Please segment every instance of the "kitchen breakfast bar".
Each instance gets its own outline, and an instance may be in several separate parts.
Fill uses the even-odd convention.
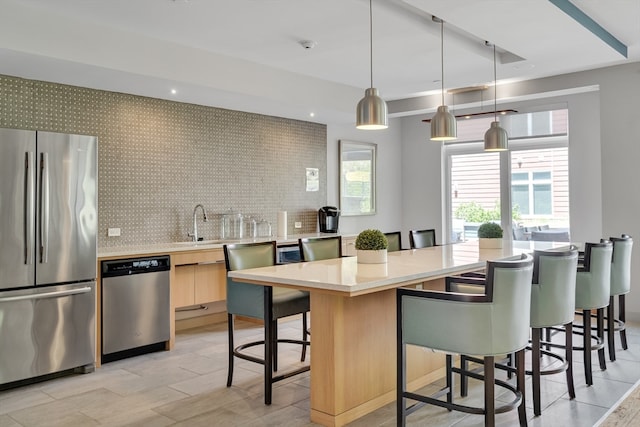
[[[548,249],[560,245],[552,242],[513,242],[505,240],[502,249],[479,249],[477,241],[389,253],[386,264],[359,264],[356,257],[351,257],[233,271],[228,274],[236,280],[262,285],[288,287],[309,291],[311,296],[311,388],[310,395],[311,421],[328,426],[344,425],[395,400],[396,374],[395,361],[396,320],[395,289],[402,286],[422,286],[426,289],[444,290],[444,276],[483,269],[487,260],[507,259],[535,249]],[[417,389],[444,376],[444,355],[411,347],[408,351],[409,366],[407,374],[410,389]]]

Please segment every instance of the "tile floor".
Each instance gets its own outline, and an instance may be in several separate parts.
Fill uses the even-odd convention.
[[[226,325],[221,324],[180,332],[176,338],[176,349],[169,352],[158,352],[107,364],[90,374],[69,376],[0,392],[0,427],[37,426],[92,426],[96,425],[131,426],[314,426],[309,420],[309,378],[308,373],[279,382],[275,387],[273,405],[263,405],[261,366],[244,361],[237,361],[233,387],[226,388],[227,353]],[[628,324],[629,351],[618,351],[618,361],[609,363],[606,372],[594,366],[594,387],[585,387],[580,354],[576,353],[575,373],[577,399],[568,400],[563,374],[543,377],[543,415],[535,418],[528,401],[529,426],[590,426],[597,422],[625,393],[640,377],[640,324]],[[408,426],[463,426],[482,425],[482,417],[447,411],[440,408],[425,406],[408,418]],[[351,424],[355,426],[394,426],[396,421],[394,402]],[[280,354],[281,366],[298,363],[299,351],[293,346],[283,345]],[[241,339],[255,339],[260,337],[261,329],[252,324],[239,322]],[[299,336],[299,320],[281,324],[280,336]],[[517,425],[517,413],[511,412],[497,416],[497,424],[504,426]],[[481,386],[472,384],[469,402],[482,400]],[[436,389],[438,385],[429,385],[429,389]]]

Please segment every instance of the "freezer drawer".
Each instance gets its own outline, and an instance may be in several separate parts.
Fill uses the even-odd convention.
[[[95,360],[95,280],[76,284],[33,288],[14,291],[0,292],[0,384],[3,384],[80,367],[93,368]]]
[[[104,356],[168,341],[170,337],[170,315],[169,256],[142,259],[110,261],[102,262],[102,358],[103,362],[118,359]]]

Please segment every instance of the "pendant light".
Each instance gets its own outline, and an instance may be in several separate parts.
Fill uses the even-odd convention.
[[[371,87],[365,90],[365,96],[358,103],[356,112],[357,118],[357,122],[356,126],[358,129],[371,130],[385,129],[388,128],[387,109],[387,104],[379,95],[377,89],[373,87],[373,43],[372,39],[373,35],[372,25],[372,0],[369,0],[370,5],[370,69]]]
[[[431,135],[430,139],[434,141],[445,141],[452,140],[457,138],[457,126],[455,117],[449,112],[444,100],[444,21],[441,19],[434,16],[433,15],[432,20],[440,22],[441,26],[441,92],[442,100],[441,104],[437,109],[436,113],[431,120]]]
[[[485,132],[484,139],[484,151],[503,151],[508,150],[508,135],[505,129],[502,128],[499,123],[497,117],[497,83],[496,60],[496,51],[495,44],[493,44],[494,77],[494,120],[491,124],[489,129]]]

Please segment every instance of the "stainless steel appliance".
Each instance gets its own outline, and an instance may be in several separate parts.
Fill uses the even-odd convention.
[[[101,262],[102,280],[102,361],[106,362],[165,348],[164,343],[170,339],[170,289],[169,280],[170,256],[157,256],[153,257],[106,261]]]
[[[319,227],[319,231],[325,233],[337,233],[340,213],[340,210],[335,207],[329,206],[325,206],[320,208],[318,212]]]
[[[92,371],[95,359],[95,286],[96,270],[97,188],[96,184],[97,170],[96,157],[97,141],[96,137],[9,129],[0,129],[0,381],[0,385],[52,373],[78,368]]]
[[[277,263],[280,264],[300,262],[301,258],[300,252],[298,244],[287,244],[283,245],[278,245],[276,250],[277,252]]]

